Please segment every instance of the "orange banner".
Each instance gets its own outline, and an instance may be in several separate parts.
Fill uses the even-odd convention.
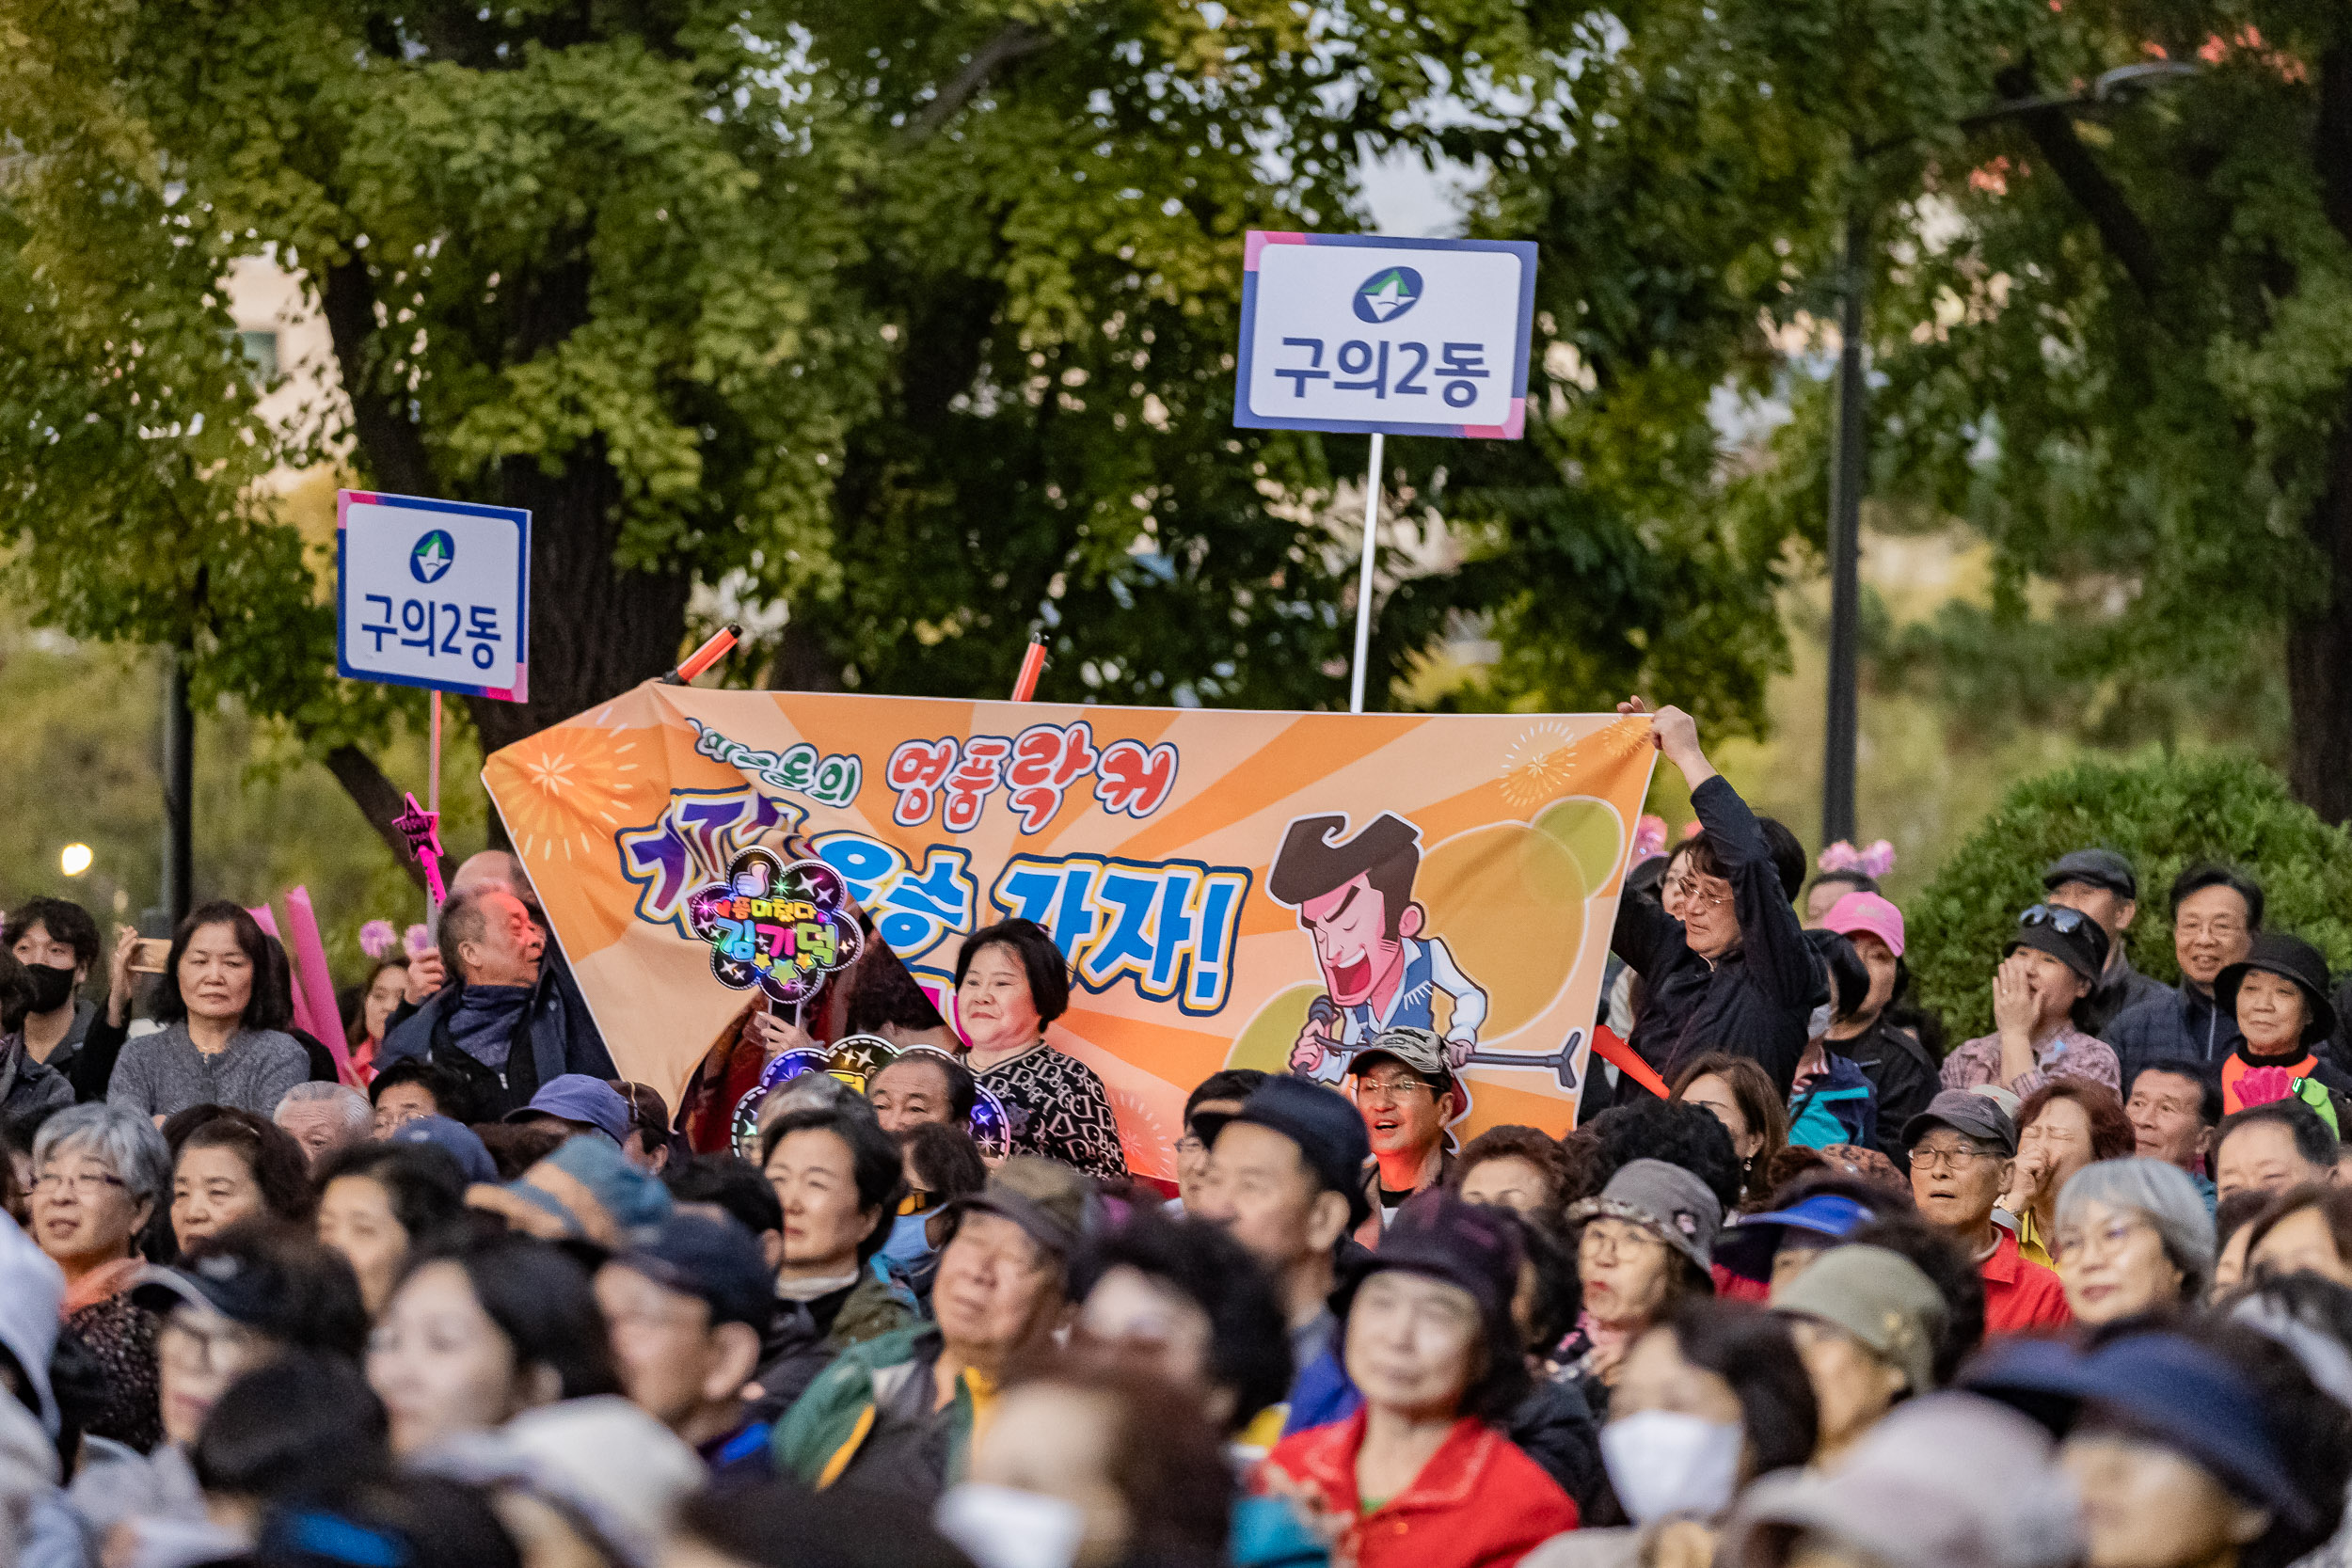
[[[1295,1070],[1340,1084],[1352,1048],[1385,1025],[1418,1023],[1469,1052],[1470,1108],[1456,1137],[1504,1122],[1565,1131],[1582,1076],[1630,834],[1655,762],[1647,719],[1608,716],[1369,715],[1129,708],[703,689],[651,684],[492,755],[483,776],[622,1071],[673,1095],[757,997],[714,979],[711,943],[690,929],[689,895],[723,878],[740,851],[799,835],[840,875],[878,937],[903,959],[953,1022],[952,977],[961,934],[1012,914],[1037,919],[1073,961],[1073,1005],[1047,1037],[1097,1069],[1111,1092],[1131,1169],[1168,1177],[1185,1095],[1204,1076],[1226,1066]]]

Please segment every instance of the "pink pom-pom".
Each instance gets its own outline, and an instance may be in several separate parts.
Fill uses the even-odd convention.
[[[1850,842],[1841,839],[1825,847],[1817,858],[1817,864],[1823,872],[1846,872],[1859,870],[1860,856]]]
[[[1639,817],[1634,837],[1632,863],[1637,864],[1664,851],[1669,829],[1661,816],[1645,813]]]
[[[435,946],[430,930],[425,925],[420,923],[409,926],[405,933],[403,946],[412,955],[429,951]]]
[[[1874,842],[1862,851],[1859,860],[1859,867],[1874,879],[1886,877],[1892,870],[1896,862],[1896,851],[1890,842],[1883,838]]]
[[[361,951],[371,959],[381,960],[392,952],[398,941],[398,932],[390,922],[379,918],[365,923],[360,930],[358,940]]]

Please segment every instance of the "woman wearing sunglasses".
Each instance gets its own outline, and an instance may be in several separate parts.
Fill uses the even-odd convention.
[[[1964,1042],[1945,1060],[1940,1076],[1946,1088],[1965,1089],[1991,1084],[2027,1098],[2056,1078],[2072,1077],[2096,1082],[2121,1096],[2121,1071],[2115,1051],[2079,1027],[2079,1018],[2105,968],[2108,946],[2106,932],[2090,916],[2071,908],[2038,903],[2023,912],[1993,978],[1994,1033]]]

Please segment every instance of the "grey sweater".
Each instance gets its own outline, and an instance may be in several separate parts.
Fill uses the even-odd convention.
[[[183,1022],[126,1042],[109,1083],[107,1101],[151,1116],[167,1116],[196,1104],[218,1104],[247,1110],[267,1119],[287,1090],[309,1078],[309,1058],[302,1045],[287,1034],[270,1030],[239,1030],[224,1052],[209,1055],[198,1050]]]

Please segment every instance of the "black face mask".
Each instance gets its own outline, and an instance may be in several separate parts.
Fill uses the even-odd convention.
[[[29,1011],[36,1013],[46,1013],[56,1009],[72,1000],[75,987],[75,973],[73,969],[45,964],[27,964],[24,968],[32,983],[32,999]]]

